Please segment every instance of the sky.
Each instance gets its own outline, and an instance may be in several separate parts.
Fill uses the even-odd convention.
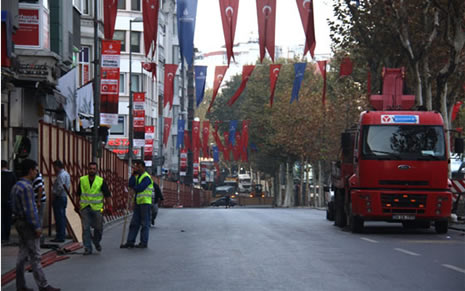
[[[225,44],[218,0],[198,0],[196,24],[194,39],[194,46],[198,48],[201,52],[208,52],[218,50]],[[305,36],[297,6],[296,1],[292,0],[277,0],[276,28],[275,37],[275,44],[286,46],[300,44],[304,44]],[[330,54],[330,46],[329,27],[327,23],[327,19],[332,17],[332,1],[328,0],[315,0],[314,3],[314,8],[316,44],[315,54]],[[251,35],[258,37],[258,27],[256,11],[256,0],[240,0],[235,39],[235,43],[248,41]]]

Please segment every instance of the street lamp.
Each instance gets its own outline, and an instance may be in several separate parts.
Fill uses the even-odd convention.
[[[139,16],[129,20],[129,134],[128,157],[128,167],[129,173],[128,177],[130,177],[132,173],[132,166],[133,146],[134,131],[133,124],[133,109],[132,74],[132,47],[131,43],[132,27],[132,22],[143,22],[143,18]]]

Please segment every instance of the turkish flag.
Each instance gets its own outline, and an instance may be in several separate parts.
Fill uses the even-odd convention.
[[[275,43],[275,31],[276,9],[276,0],[257,0],[256,4],[257,6],[257,14],[259,33],[260,59],[261,64],[265,55],[265,48],[267,49],[270,56],[274,63]]]
[[[351,74],[353,70],[353,65],[351,60],[349,57],[345,57],[342,61],[340,65],[340,76],[347,76]]]
[[[222,81],[226,72],[228,68],[228,66],[216,66],[215,69],[215,75],[213,87],[213,92],[212,99],[208,108],[207,112],[210,112],[210,110],[214,102],[219,89]]]
[[[272,107],[274,99],[274,94],[277,81],[280,72],[281,66],[281,64],[273,64],[271,65],[270,66],[270,92],[271,90],[270,99],[270,107]]]
[[[112,41],[115,28],[116,19],[117,15],[117,7],[118,1],[116,0],[104,0],[104,35],[105,39],[108,39]]]
[[[249,127],[250,121],[248,120],[243,120],[242,126],[241,147],[241,151],[242,161],[247,161],[247,153],[249,134]]]
[[[242,81],[239,88],[238,89],[228,102],[227,104],[230,106],[234,104],[240,96],[245,88],[250,76],[252,73],[255,67],[254,65],[244,65],[243,68],[242,77]]]
[[[236,131],[235,136],[236,143],[235,144],[233,147],[233,156],[235,161],[237,161],[240,159],[242,150],[241,137],[241,133],[238,131]]]
[[[458,113],[460,109],[460,108],[464,102],[462,101],[457,101],[453,107],[452,114],[451,118],[453,122],[455,120]]]
[[[230,159],[230,146],[231,146],[229,142],[229,132],[227,131],[223,133],[224,140],[223,155],[225,161],[229,161]]]
[[[163,144],[166,146],[168,141],[169,135],[170,137],[170,132],[172,120],[173,119],[169,117],[165,117],[164,120]]]
[[[323,61],[319,61],[317,62],[319,67],[319,69],[323,77],[324,85],[323,83],[323,88],[322,103],[325,104],[326,91],[327,83],[326,71],[327,61],[325,60]]]
[[[314,29],[314,21],[313,4],[313,0],[296,0],[302,23],[306,37],[305,49],[304,50],[304,56],[309,50],[313,59],[314,57],[314,52],[316,44],[315,34]]]
[[[237,21],[238,9],[239,4],[239,0],[219,0],[221,16],[224,34],[226,48],[227,54],[228,65],[229,67],[231,57],[234,59],[233,47],[234,43],[234,39]]]
[[[147,71],[152,73],[152,79],[155,79],[156,77],[156,64],[155,62],[145,63],[147,62],[142,62],[142,67]]]
[[[148,56],[153,41],[154,44],[151,56],[153,58],[156,48],[158,28],[158,18],[159,4],[159,0],[144,0],[142,6],[144,33],[143,32],[144,37],[145,55]]]
[[[165,66],[164,81],[164,108],[169,102],[170,106],[170,111],[171,109],[173,104],[174,84],[174,80],[178,66],[178,64],[166,64]]]
[[[224,151],[224,147],[218,134],[218,124],[216,124],[215,127],[215,129],[213,133],[213,136],[215,140],[215,142],[217,146],[219,151],[223,152]]]
[[[207,158],[209,157],[208,152],[209,133],[210,129],[210,123],[208,120],[204,120],[202,124],[202,138],[203,146],[202,144],[203,152],[203,156]]]
[[[193,121],[192,124],[192,147],[194,152],[199,150],[200,146],[200,121]]]

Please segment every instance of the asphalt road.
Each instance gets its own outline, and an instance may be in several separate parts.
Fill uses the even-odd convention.
[[[161,209],[157,221],[158,225],[150,231],[149,249],[119,249],[123,225],[119,223],[104,232],[103,253],[88,256],[73,254],[71,259],[59,262],[44,269],[51,284],[64,290],[333,290],[465,290],[465,237],[462,232],[451,231],[446,235],[437,235],[433,230],[403,230],[400,224],[369,223],[366,232],[362,234],[353,234],[346,230],[340,230],[325,219],[325,211],[309,209],[280,209],[208,208],[204,209]],[[29,287],[36,287],[30,272],[27,277]],[[1,290],[15,290],[14,282]]]

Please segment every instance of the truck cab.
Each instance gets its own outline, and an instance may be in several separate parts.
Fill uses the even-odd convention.
[[[251,178],[249,174],[239,174],[238,177],[238,191],[241,193],[249,193],[252,191],[252,187]]]

